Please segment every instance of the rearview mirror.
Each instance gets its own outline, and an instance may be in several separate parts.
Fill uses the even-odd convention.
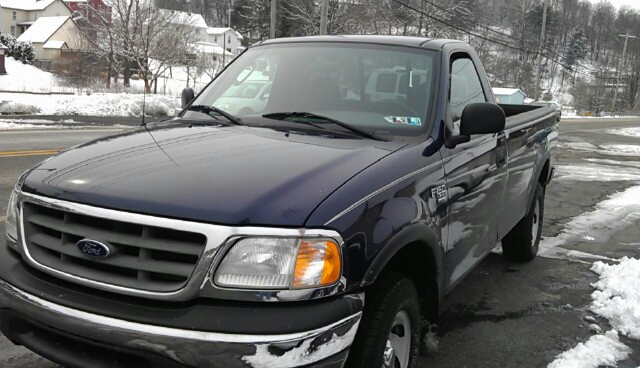
[[[184,88],[182,92],[181,99],[181,103],[182,109],[186,108],[191,102],[194,98],[195,94],[192,88]]]
[[[506,121],[505,113],[498,105],[490,103],[474,103],[467,105],[463,111],[460,122],[460,135],[468,136],[478,134],[490,134],[497,133],[504,130]]]

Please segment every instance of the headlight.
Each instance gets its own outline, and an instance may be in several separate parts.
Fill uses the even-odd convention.
[[[340,278],[342,270],[342,259],[339,245],[333,239],[315,238],[244,238],[235,243],[223,259],[214,276],[214,283],[219,286],[224,287],[280,290],[310,288],[335,284]]]
[[[6,222],[5,227],[7,236],[16,241],[18,237],[17,234],[17,214],[18,210],[17,206],[18,198],[18,192],[14,189],[11,193],[9,200],[7,209]]]

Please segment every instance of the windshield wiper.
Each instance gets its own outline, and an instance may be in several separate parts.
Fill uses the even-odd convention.
[[[375,135],[369,131],[364,130],[338,120],[328,117],[308,112],[277,112],[264,114],[261,117],[278,120],[285,120],[288,118],[305,118],[324,121],[341,127],[351,132],[361,136],[367,138],[379,141],[386,141],[386,140]],[[298,123],[304,123],[318,127],[313,123],[307,121],[293,120],[286,120]]]
[[[195,111],[204,113],[209,115],[215,118],[218,118],[210,113],[215,113],[225,118],[229,121],[236,125],[243,125],[241,119],[232,115],[228,113],[223,110],[213,106],[201,105],[192,105],[187,108],[187,111]]]

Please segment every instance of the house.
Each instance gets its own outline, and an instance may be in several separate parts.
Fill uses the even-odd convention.
[[[16,37],[20,36],[38,19],[42,17],[61,16],[70,16],[72,13],[68,6],[61,0],[0,0],[0,32],[12,35]]]
[[[101,22],[101,19],[111,20],[112,8],[102,0],[63,0],[70,9],[75,14],[81,15],[83,18],[92,23],[96,23]]]
[[[523,105],[526,97],[525,93],[519,89],[515,88],[492,88],[497,103],[502,104],[510,104]]]
[[[169,21],[173,24],[189,27],[193,29],[193,31],[197,36],[197,41],[207,42],[207,31],[208,27],[202,15],[194,13],[190,13],[178,11],[171,10],[161,9],[162,14],[170,17]]]
[[[44,17],[39,18],[26,31],[16,40],[20,42],[31,42],[34,48],[35,54],[36,61],[49,61],[60,57],[64,51],[73,50],[79,50],[83,49],[83,44],[81,36],[71,16]]]
[[[207,32],[208,36],[208,42],[217,44],[222,47],[226,50],[234,55],[239,54],[243,49],[241,43],[243,39],[242,35],[231,28],[208,28]]]

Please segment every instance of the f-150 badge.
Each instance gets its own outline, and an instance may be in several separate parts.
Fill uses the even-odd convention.
[[[446,187],[445,185],[441,185],[431,189],[431,194],[432,198],[436,199],[437,203],[439,203],[446,202],[447,198],[447,194]]]

